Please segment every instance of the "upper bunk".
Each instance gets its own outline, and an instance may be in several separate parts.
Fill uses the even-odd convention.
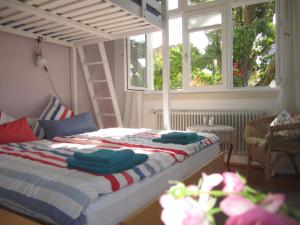
[[[105,41],[118,39],[130,36],[159,30],[163,29],[165,14],[166,0],[72,0],[0,0],[0,31],[7,32],[34,38],[42,37],[47,41],[68,46],[73,46],[94,41]]]

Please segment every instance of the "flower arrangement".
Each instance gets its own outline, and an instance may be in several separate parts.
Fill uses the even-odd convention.
[[[300,213],[298,212],[289,210],[285,203],[285,196],[282,194],[265,194],[252,188],[246,184],[246,179],[237,173],[225,172],[222,174],[215,174],[209,175],[203,174],[198,186],[194,185],[190,186],[186,186],[182,183],[173,181],[174,185],[160,198],[160,203],[163,208],[161,218],[165,225],[211,225],[216,224],[215,217],[218,213],[223,213],[227,216],[225,224],[228,225],[300,225]],[[220,206],[216,206],[218,202]]]

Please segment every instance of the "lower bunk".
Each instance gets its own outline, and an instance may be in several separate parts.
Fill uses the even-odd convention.
[[[86,219],[86,225],[113,225],[117,224],[122,225],[149,224],[161,224],[160,219],[160,207],[157,201],[152,199],[158,199],[161,194],[171,185],[167,182],[170,180],[176,180],[185,181],[187,184],[192,183],[197,183],[200,177],[202,172],[210,173],[217,172],[221,172],[223,168],[223,153],[220,153],[219,149],[219,145],[217,142],[204,148],[195,154],[181,162],[175,163],[170,167],[148,178],[112,193],[102,195],[97,199],[89,204],[85,209],[83,213]],[[1,209],[0,211],[1,219],[0,224],[25,225],[48,224],[43,222],[35,222],[32,220],[16,214],[6,209]]]

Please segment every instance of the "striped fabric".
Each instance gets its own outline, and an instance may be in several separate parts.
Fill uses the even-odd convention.
[[[2,111],[0,111],[0,125],[4,123],[10,122],[15,120],[13,119],[15,118],[13,118],[9,116],[5,113]]]
[[[49,103],[39,118],[39,120],[61,120],[74,116],[74,113],[60,102],[55,96],[52,96],[50,101]],[[45,137],[45,134],[38,121],[34,127],[33,131],[38,138],[41,139]]]
[[[101,195],[113,192],[142,180],[164,170],[172,165],[177,161],[181,161],[185,158],[197,152],[201,151],[204,147],[212,144],[219,140],[215,135],[208,134],[206,138],[197,143],[191,144],[185,147],[177,145],[165,145],[164,147],[156,145],[151,145],[151,139],[158,134],[158,131],[148,130],[131,130],[119,128],[121,129],[109,129],[66,138],[61,138],[61,142],[53,142],[46,140],[41,140],[33,142],[21,143],[13,143],[5,145],[0,145],[0,204],[13,209],[43,220],[57,224],[72,225],[81,225],[86,224],[86,219],[83,213],[85,208],[92,202],[96,201]],[[91,153],[103,147],[118,150],[130,147],[134,152],[147,154],[149,158],[147,161],[133,168],[120,173],[105,175],[93,174],[72,169],[68,169],[65,159],[77,152]],[[118,135],[114,137],[109,136],[113,132]],[[127,135],[120,136],[119,133],[127,133]]]

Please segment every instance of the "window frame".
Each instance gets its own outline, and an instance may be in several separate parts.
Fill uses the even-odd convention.
[[[193,5],[188,5],[188,0],[178,0],[178,9],[169,10],[169,19],[178,17],[182,17],[182,46],[183,50],[182,54],[182,63],[183,89],[171,90],[171,92],[177,93],[214,92],[220,92],[253,91],[266,91],[279,90],[279,86],[273,87],[266,86],[252,87],[233,87],[233,36],[232,9],[240,6],[256,4],[274,1],[272,0],[216,0],[212,2],[201,3]],[[216,85],[196,87],[189,87],[190,77],[190,71],[189,42],[189,38],[188,19],[193,17],[210,14],[216,12],[220,12],[222,16],[221,32],[222,36],[222,85]],[[146,34],[146,39],[147,52],[146,63],[152,67],[147,69],[147,79],[148,81],[147,88],[141,89],[130,89],[133,90],[143,90],[148,92],[146,93],[158,93],[162,91],[153,90],[154,85],[153,70],[152,53],[149,47],[151,42],[147,41],[147,39],[150,40],[150,34]],[[275,10],[277,23],[276,24],[276,33],[275,42],[277,50],[276,53],[276,69],[275,80],[277,81],[281,71],[280,58],[280,36],[282,32],[279,22],[280,14],[279,7],[277,7],[279,0],[275,0]],[[127,73],[127,83],[129,75],[128,62],[129,57],[127,55],[126,59]],[[128,41],[126,41],[127,45],[127,54],[128,54]],[[127,90],[129,90],[127,84]]]

